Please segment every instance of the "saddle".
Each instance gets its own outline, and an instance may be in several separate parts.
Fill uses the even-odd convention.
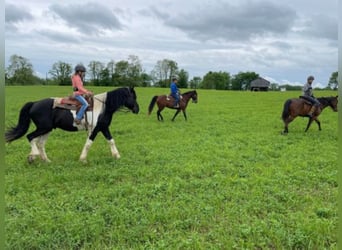
[[[309,105],[312,106],[313,104],[306,96],[302,96],[302,95],[298,97],[303,100],[304,100],[304,103]]]
[[[171,94],[167,94],[169,95],[166,95],[166,100],[168,101],[172,98],[173,98]],[[178,95],[180,96],[179,100],[180,102],[183,98],[182,94]]]
[[[76,112],[78,112],[82,105],[77,99],[72,96],[67,96],[69,97],[55,98],[54,101],[53,108],[61,108],[71,110],[76,110]],[[89,104],[87,110],[85,111],[93,111],[93,103],[94,105],[93,97],[88,95],[84,95],[84,97],[88,103]]]

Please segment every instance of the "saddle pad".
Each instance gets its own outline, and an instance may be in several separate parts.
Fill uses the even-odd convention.
[[[54,98],[54,101],[53,108],[55,108],[57,107],[72,110],[79,110],[81,106],[81,104],[79,101],[72,97],[65,97],[61,98]],[[87,111],[89,111],[93,110],[93,106],[91,105],[89,105],[87,109]]]

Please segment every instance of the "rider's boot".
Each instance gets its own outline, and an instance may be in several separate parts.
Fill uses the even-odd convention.
[[[316,110],[316,107],[313,105],[310,110],[308,114],[308,115],[311,119],[313,115]]]

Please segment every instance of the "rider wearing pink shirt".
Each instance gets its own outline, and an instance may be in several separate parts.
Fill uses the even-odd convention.
[[[71,76],[72,81],[73,93],[74,96],[82,105],[79,111],[76,116],[75,120],[74,120],[76,124],[80,124],[86,110],[89,105],[83,95],[87,94],[92,96],[92,92],[87,90],[83,85],[83,79],[85,75],[86,70],[84,66],[82,65],[77,65],[75,68],[75,73]]]

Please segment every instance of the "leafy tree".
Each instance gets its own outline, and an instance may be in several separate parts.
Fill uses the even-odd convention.
[[[115,64],[114,80],[114,85],[117,86],[123,86],[127,85],[127,81],[129,77],[129,62],[125,60],[121,60]]]
[[[202,77],[195,76],[197,77],[193,77],[193,79],[189,81],[189,87],[193,89],[194,89],[198,88],[200,84],[202,79],[200,78]]]
[[[54,63],[51,70],[50,69],[49,73],[52,77],[53,81],[54,81],[59,85],[71,85],[71,80],[72,68],[71,64],[66,63],[61,61],[57,61],[59,62]]]
[[[229,87],[230,79],[230,75],[229,73],[220,71],[221,72],[214,72],[210,71],[204,76],[203,80],[200,85],[201,88],[206,89],[216,89],[221,90],[228,89]]]
[[[172,76],[177,74],[178,68],[177,62],[168,59],[165,59],[158,61],[151,73],[155,86],[164,87],[168,87],[171,81]]]
[[[231,84],[232,82],[232,89],[235,90],[246,90],[250,88],[250,84],[251,82],[259,77],[259,74],[258,74],[254,72],[239,72],[239,73],[235,75],[232,79]]]
[[[189,76],[188,72],[183,69],[181,69],[178,74],[179,79],[178,82],[178,87],[181,88],[187,88],[188,86],[188,82]]]
[[[113,86],[138,86],[142,84],[141,82],[142,78],[142,66],[140,60],[137,56],[133,55],[129,55],[128,60],[121,60],[114,64],[114,61],[110,61],[107,65],[108,75]]]
[[[142,71],[142,67],[140,59],[137,57],[139,56],[131,55],[128,58],[128,78],[127,85],[132,86],[136,86],[140,85]]]
[[[89,71],[91,78],[91,82],[95,85],[100,85],[100,75],[102,71],[104,68],[104,64],[98,61],[91,61],[88,65]]]
[[[10,62],[9,66],[7,68],[7,79],[8,79],[7,83],[10,84],[14,85],[19,84],[28,85],[32,84],[37,83],[38,77],[34,76],[33,71],[34,73],[33,67],[29,60],[24,57],[16,55],[12,55],[9,60]]]
[[[109,71],[109,69],[107,68],[105,68],[100,72],[99,77],[100,78],[98,83],[100,84],[98,85],[105,86],[110,86],[111,84],[111,77]]]
[[[330,89],[337,90],[338,86],[338,72],[333,72],[331,76],[330,77],[329,81],[328,86]]]
[[[110,83],[112,83],[109,85],[114,85],[114,78],[115,68],[115,64],[114,60],[110,60],[107,64],[107,65],[106,69],[107,68],[110,79]]]
[[[152,78],[150,75],[144,72],[141,75],[141,82],[140,86],[145,87],[149,87],[151,86]]]
[[[270,85],[270,89],[274,91],[279,90],[279,84],[275,83],[271,83]]]

